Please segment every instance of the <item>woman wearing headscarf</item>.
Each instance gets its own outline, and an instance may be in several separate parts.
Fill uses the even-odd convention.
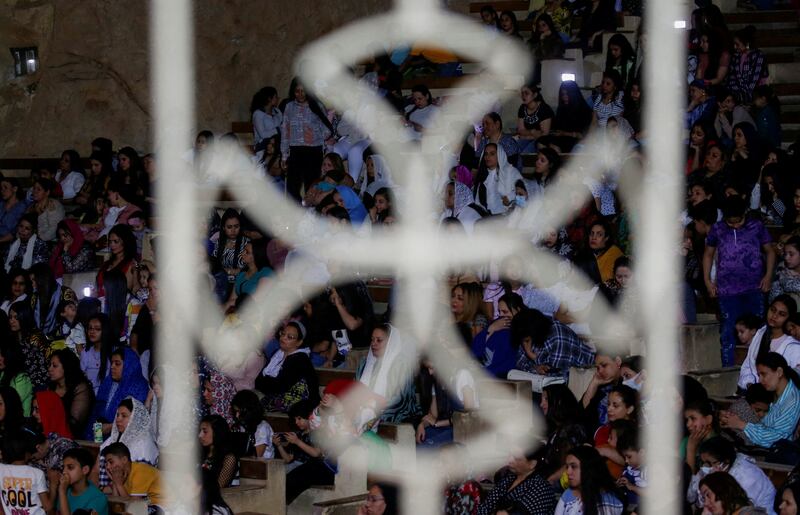
[[[130,396],[142,402],[146,400],[149,390],[149,386],[142,373],[139,356],[131,348],[121,347],[112,352],[110,372],[103,380],[98,390],[94,411],[89,419],[85,437],[89,439],[93,438],[93,424],[100,421],[103,425],[103,433],[107,434],[111,432],[117,409],[123,399]]]
[[[361,169],[361,173],[357,181],[359,194],[363,195],[371,190],[371,195],[381,187],[392,187],[394,184],[391,171],[382,155],[372,154],[366,159],[364,164]],[[377,186],[369,187],[376,184]]]
[[[475,197],[476,202],[493,214],[504,214],[512,204],[515,196],[515,183],[522,178],[520,172],[508,162],[505,151],[500,145],[489,143],[484,150],[479,168]]]
[[[358,422],[360,427],[369,430],[375,430],[380,422],[404,423],[416,418],[421,414],[414,386],[414,378],[416,347],[412,341],[404,340],[403,335],[393,326],[386,324],[374,327],[370,348],[365,360],[361,362],[356,373],[357,380],[369,389],[371,393],[367,406],[363,408]]]
[[[224,418],[229,427],[233,426],[235,422],[231,412],[231,401],[236,393],[236,389],[230,379],[207,362],[206,365],[206,375],[203,385],[203,400],[209,415],[218,415]]]
[[[101,444],[99,458],[92,473],[95,478],[99,478],[98,486],[103,487],[109,485],[111,481],[105,466],[105,460],[102,456],[102,451],[111,444],[119,442],[124,444],[130,452],[132,462],[141,462],[156,466],[159,455],[159,451],[150,429],[151,424],[149,413],[142,403],[133,397],[126,397],[120,403],[117,409],[110,436]]]
[[[368,213],[366,209],[356,193],[350,188],[346,186],[337,186],[334,195],[334,199],[336,203],[347,210],[350,217],[351,224],[356,225],[360,224],[368,217]]]
[[[94,267],[94,254],[89,246],[85,241],[83,234],[77,222],[72,219],[64,219],[58,223],[57,228],[58,241],[49,262],[55,278],[59,279],[66,273],[76,273],[86,271]]]
[[[463,182],[454,181],[447,184],[445,188],[444,209],[440,218],[442,222],[449,218],[453,218],[458,219],[468,234],[472,233],[475,222],[482,218],[482,214],[474,207],[474,199],[471,191]]]

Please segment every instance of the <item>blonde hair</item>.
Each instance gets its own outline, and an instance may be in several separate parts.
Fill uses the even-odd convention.
[[[481,303],[483,299],[483,288],[478,282],[462,282],[453,287],[451,291],[451,295],[455,293],[456,289],[461,289],[464,296],[464,308],[462,314],[458,317],[457,322],[472,322],[480,311]]]

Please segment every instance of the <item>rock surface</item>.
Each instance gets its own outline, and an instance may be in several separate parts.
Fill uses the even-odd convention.
[[[0,157],[57,157],[63,149],[72,148],[87,156],[92,138],[103,135],[112,139],[116,148],[129,145],[145,153],[153,148],[148,52],[148,2],[143,0],[0,0]],[[249,119],[250,96],[261,86],[274,85],[282,96],[287,92],[295,56],[303,45],[353,20],[387,11],[392,0],[260,0],[195,0],[195,11],[197,128],[222,133],[229,131],[231,122]],[[10,47],[38,46],[41,68],[31,75],[15,78]]]

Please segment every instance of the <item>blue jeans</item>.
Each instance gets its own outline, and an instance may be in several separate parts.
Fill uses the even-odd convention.
[[[759,290],[739,294],[719,297],[719,302],[721,318],[720,328],[721,340],[721,355],[723,367],[731,367],[735,365],[735,348],[737,341],[735,326],[736,320],[744,314],[753,314],[759,317],[764,317],[764,294]]]

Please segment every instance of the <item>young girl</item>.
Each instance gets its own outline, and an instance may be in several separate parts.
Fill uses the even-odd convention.
[[[738,382],[738,387],[744,391],[748,385],[759,382],[756,366],[758,357],[768,352],[776,352],[785,357],[795,368],[800,362],[800,344],[791,336],[785,332],[786,323],[791,315],[797,312],[796,302],[789,296],[784,294],[776,297],[771,302],[767,311],[766,324],[753,337],[746,357],[742,365]]]
[[[381,187],[374,193],[374,206],[370,209],[369,214],[373,224],[379,225],[382,224],[390,224],[394,221],[393,206],[393,195],[391,191],[388,187]]]
[[[218,415],[210,415],[203,418],[200,423],[198,437],[201,448],[201,469],[216,478],[220,488],[239,485],[239,463],[236,456],[229,447],[230,437],[230,430],[224,419]]]
[[[103,314],[96,314],[88,319],[86,327],[87,343],[80,360],[81,369],[91,383],[96,394],[102,381],[105,377],[109,369],[109,362],[112,351],[118,343],[118,340],[110,329],[107,316]]]
[[[614,34],[609,40],[607,46],[607,54],[606,58],[605,71],[614,70],[619,73],[622,79],[622,85],[621,89],[626,89],[633,78],[635,69],[635,52],[627,38],[621,34]]]
[[[775,299],[778,295],[787,294],[791,296],[796,300],[800,297],[800,237],[796,236],[792,236],[784,245],[783,254],[783,262],[778,265],[776,275],[773,281],[770,291],[769,299]]]
[[[77,302],[73,300],[62,300],[57,307],[58,319],[58,336],[64,339],[66,347],[79,355],[79,349],[82,350],[85,345],[86,339],[84,329],[77,316]]]
[[[702,168],[705,160],[705,156],[708,146],[717,139],[714,129],[707,121],[702,120],[696,122],[692,125],[690,134],[686,167],[686,171],[687,175],[694,171]]]
[[[612,388],[608,395],[608,418],[609,422],[598,428],[594,436],[594,444],[600,455],[606,458],[609,472],[617,479],[622,473],[625,465],[624,457],[608,442],[611,430],[611,422],[618,420],[629,420],[635,424],[638,418],[638,395],[636,390],[626,385],[617,385]]]
[[[566,471],[568,487],[561,496],[555,510],[555,515],[569,515],[581,513],[591,513],[607,515],[621,515],[624,509],[620,494],[617,490],[613,477],[607,471],[602,458],[595,449],[587,446],[577,446],[568,453],[566,460]]]
[[[757,333],[759,328],[763,326],[763,320],[757,316],[752,314],[745,314],[738,318],[735,325],[737,337],[740,345],[749,347],[755,334]]]
[[[699,468],[700,463],[699,448],[701,443],[718,434],[718,424],[716,408],[712,401],[708,399],[700,399],[688,402],[684,408],[684,414],[688,435],[682,439],[680,448],[681,454],[691,469],[694,474]]]
[[[235,429],[246,436],[247,440],[242,447],[240,456],[253,456],[265,459],[272,459],[275,453],[272,441],[273,431],[271,427],[263,418],[263,408],[257,395],[252,390],[243,390],[236,393],[231,402],[232,415],[235,421]]]

